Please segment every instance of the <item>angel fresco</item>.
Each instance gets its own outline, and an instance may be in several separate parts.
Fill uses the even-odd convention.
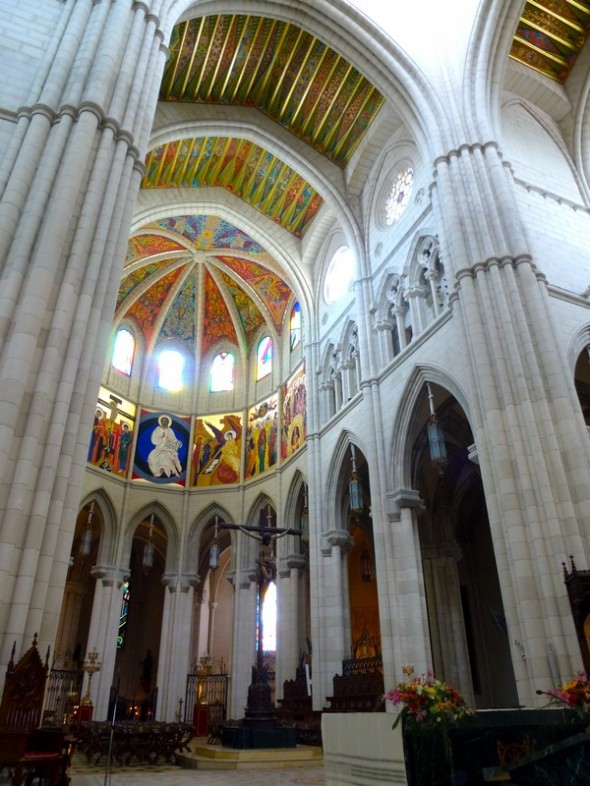
[[[241,455],[242,433],[241,419],[239,415],[230,414],[206,419],[197,418],[195,424],[194,440],[192,462],[192,486],[205,486],[226,484],[239,482],[241,474]]]

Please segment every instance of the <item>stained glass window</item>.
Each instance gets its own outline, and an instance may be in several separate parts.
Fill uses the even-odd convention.
[[[266,589],[262,603],[262,617],[263,651],[272,651],[276,650],[277,603],[277,591],[275,582],[271,582]]]
[[[354,274],[355,260],[352,250],[346,246],[341,246],[334,254],[329,264],[325,279],[324,288],[324,296],[327,303],[331,303],[335,302],[344,296],[348,290]]]
[[[135,340],[131,332],[124,328],[118,330],[116,337],[112,360],[112,364],[115,369],[130,377],[132,368],[135,349]]]
[[[234,377],[235,361],[233,353],[221,352],[214,357],[211,367],[211,390],[212,392],[233,390],[234,384]]]
[[[184,363],[183,355],[179,352],[174,350],[166,350],[161,352],[159,357],[158,380],[158,387],[171,391],[179,391],[182,387],[182,382]]]
[[[257,379],[259,380],[268,375],[272,369],[272,363],[273,345],[272,340],[269,336],[265,336],[258,344],[257,355]]]
[[[393,225],[400,217],[405,210],[409,202],[412,191],[414,177],[413,168],[408,166],[398,172],[393,181],[391,188],[385,202],[385,223],[389,226]]]
[[[290,318],[290,349],[292,350],[300,343],[301,337],[301,312],[300,303],[296,302],[293,306]]]
[[[128,615],[130,593],[129,588],[129,581],[124,581],[122,589],[123,593],[120,614],[120,619],[117,640],[117,648],[120,649],[124,647],[127,623]]]

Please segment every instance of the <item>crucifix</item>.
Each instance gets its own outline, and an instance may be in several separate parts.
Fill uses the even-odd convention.
[[[256,565],[257,598],[258,620],[256,654],[256,666],[252,668],[252,682],[249,688],[247,705],[242,723],[260,728],[274,728],[277,722],[271,700],[271,691],[267,671],[264,664],[262,607],[265,590],[276,578],[276,563],[272,542],[288,534],[302,536],[302,530],[294,528],[279,528],[272,526],[272,516],[270,504],[266,505],[266,517],[261,512],[260,526],[222,523],[215,522],[214,543],[217,538],[217,528],[242,531],[247,536],[259,541],[259,549]]]

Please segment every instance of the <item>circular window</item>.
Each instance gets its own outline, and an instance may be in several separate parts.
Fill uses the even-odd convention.
[[[334,254],[331,259],[326,273],[324,285],[324,297],[327,303],[332,303],[338,300],[344,296],[348,290],[354,274],[355,264],[355,258],[351,249],[346,246],[341,246]]]
[[[394,178],[390,189],[386,197],[384,207],[384,218],[386,226],[392,226],[401,216],[405,210],[409,202],[413,188],[414,174],[412,167],[408,166],[398,171]]]

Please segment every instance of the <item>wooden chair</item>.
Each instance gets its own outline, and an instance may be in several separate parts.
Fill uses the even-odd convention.
[[[15,666],[14,660],[16,641],[13,646],[0,707],[0,769],[9,769],[13,786],[21,786],[23,780],[28,783],[35,780],[42,782],[44,786],[65,786],[68,782],[66,774],[66,758],[63,751],[65,734],[62,728],[40,727],[40,723],[48,671],[49,649],[43,664],[37,650],[37,634],[35,634],[33,644]]]

